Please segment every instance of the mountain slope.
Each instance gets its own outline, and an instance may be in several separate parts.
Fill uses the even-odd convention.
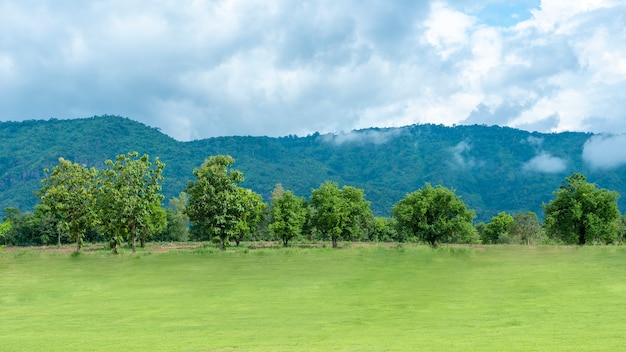
[[[130,151],[136,151],[158,157],[166,163],[163,187],[167,198],[177,195],[193,176],[192,171],[209,155],[230,153],[236,160],[235,168],[244,172],[245,180],[243,186],[251,188],[268,198],[275,184],[282,183],[284,188],[306,197],[326,179],[364,189],[376,215],[389,215],[391,207],[406,194],[420,188],[427,182],[456,189],[470,207],[476,210],[480,220],[487,220],[500,211],[514,212],[532,210],[541,215],[541,204],[550,200],[553,192],[565,177],[574,172],[582,172],[599,186],[625,193],[626,186],[622,181],[626,168],[596,171],[582,160],[584,144],[594,135],[583,133],[541,134],[500,127],[420,125],[385,129],[374,128],[335,135],[312,135],[304,137],[223,137],[187,142],[179,142],[152,128],[125,118],[108,116],[83,119],[13,122],[0,122],[0,208],[12,206],[29,211],[37,201],[34,195],[45,168],[55,166],[60,156],[90,166],[102,167],[105,160]]]

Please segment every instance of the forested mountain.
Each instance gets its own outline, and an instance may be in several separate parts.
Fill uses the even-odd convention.
[[[408,193],[424,186],[425,182],[454,189],[478,215],[479,220],[486,220],[501,211],[516,212],[531,210],[542,216],[541,204],[550,200],[563,179],[574,172],[583,172],[591,182],[626,195],[626,184],[622,181],[626,168],[622,166],[608,170],[591,168],[582,158],[584,145],[595,135],[583,133],[539,134],[503,127],[469,126],[414,125],[401,128],[374,128],[333,135],[316,134],[303,137],[220,137],[181,143],[155,129],[122,117],[103,116],[84,119],[12,122],[0,122],[0,208],[17,207],[24,211],[31,210],[37,200],[34,193],[40,186],[44,168],[56,165],[59,157],[91,166],[103,167],[105,160],[134,150],[165,162],[163,192],[167,198],[177,195],[193,177],[192,170],[200,165],[208,155],[229,154],[237,160],[234,167],[244,172],[245,180],[242,186],[250,188],[267,198],[277,182],[298,195],[308,197],[325,179],[364,189],[375,215],[389,216],[391,207]]]

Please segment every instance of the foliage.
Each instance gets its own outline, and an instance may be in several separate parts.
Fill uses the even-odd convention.
[[[482,234],[481,239],[484,244],[489,244],[502,243],[505,238],[508,239],[509,237],[510,228],[514,221],[513,217],[509,214],[501,212],[497,215],[492,218],[490,223],[486,225]]]
[[[102,171],[102,186],[99,193],[100,197],[100,209],[102,213],[102,225],[106,234],[110,238],[115,252],[122,238],[132,242],[132,251],[136,252],[136,242],[139,238],[142,244],[153,233],[159,232],[165,227],[166,215],[161,206],[162,195],[160,182],[163,178],[162,173],[165,165],[156,158],[153,165],[146,153],[140,157],[138,152],[118,155],[114,161],[110,160],[104,161],[108,168]]]
[[[258,194],[249,189],[238,187],[237,190],[237,197],[236,202],[240,204],[237,216],[238,220],[236,224],[234,234],[230,237],[236,242],[236,246],[238,246],[242,240],[250,239],[251,234],[256,230],[263,219],[264,212],[266,205],[263,201],[262,197]]]
[[[316,230],[322,235],[322,238],[331,238],[333,248],[337,246],[338,239],[351,240],[358,239],[363,237],[367,228],[373,221],[374,217],[370,209],[370,202],[365,200],[364,191],[350,186],[345,186],[341,189],[338,188],[338,184],[330,181],[325,181],[318,189],[314,189],[311,194],[311,200],[312,210],[311,221]]]
[[[67,243],[68,235],[61,231],[57,225],[59,220],[53,217],[51,212],[46,209],[44,205],[37,205],[34,212],[22,212],[15,208],[4,208],[5,214],[3,218],[4,224],[10,224],[4,233],[3,242],[10,245],[46,245],[50,244],[56,239],[58,246],[62,243]]]
[[[90,168],[59,158],[59,164],[41,181],[43,186],[38,193],[42,203],[47,209],[59,215],[59,230],[69,233],[72,239],[76,241],[76,251],[80,250],[82,241],[86,231],[99,225],[99,218],[97,213],[96,192],[98,180],[98,171],[94,168]]]
[[[297,197],[290,191],[284,191],[279,183],[272,194],[271,203],[271,220],[269,227],[274,237],[282,241],[284,247],[288,246],[288,241],[301,236],[307,213],[306,200],[302,197]]]
[[[6,221],[1,223],[0,224],[0,238],[4,238],[9,231],[11,230],[12,226],[12,225],[11,221]]]
[[[586,177],[579,173],[575,173],[565,179],[558,190],[554,192],[555,198],[549,203],[544,205],[545,218],[544,225],[548,236],[558,239],[567,244],[576,244],[580,245],[596,243],[613,243],[617,240],[618,232],[618,221],[620,214],[617,205],[618,194],[615,192],[596,188],[595,184],[587,182]]]
[[[406,232],[420,240],[434,246],[440,243],[475,243],[478,239],[477,233],[471,222],[475,216],[473,211],[468,210],[465,204],[453,191],[439,185],[434,188],[429,184],[424,187],[408,195],[394,206],[392,212],[394,217],[397,221],[399,232]]]
[[[238,215],[243,211],[243,206],[238,200],[239,193],[237,184],[243,182],[243,173],[237,170],[228,169],[234,164],[234,159],[227,155],[218,155],[207,158],[200,168],[194,169],[195,181],[190,181],[185,191],[189,196],[189,201],[186,212],[190,220],[200,231],[208,234],[209,236],[219,238],[220,249],[224,250],[224,242],[238,231],[239,221]]]
[[[395,219],[391,217],[375,217],[374,224],[374,231],[372,231],[370,237],[364,239],[368,241],[379,242],[404,242],[407,240],[404,238],[399,236],[399,234],[396,229],[397,225]]]
[[[549,202],[553,191],[567,175],[578,170],[605,187],[626,194],[626,182],[623,176],[626,165],[609,170],[590,168],[581,157],[584,144],[594,135],[586,133],[562,133],[544,134],[494,126],[462,126],[450,127],[429,124],[408,126],[400,128],[376,128],[354,131],[339,136],[315,134],[301,137],[292,136],[279,138],[240,136],[219,137],[187,142],[177,141],[146,125],[118,116],[97,116],[83,119],[11,122],[0,122],[0,209],[14,207],[26,212],[32,211],[38,199],[32,194],[40,187],[39,180],[44,177],[41,170],[55,166],[59,156],[100,169],[104,167],[104,161],[133,150],[157,156],[168,165],[163,174],[163,194],[169,199],[179,194],[187,184],[191,170],[201,164],[208,155],[228,154],[236,158],[238,167],[247,177],[239,186],[251,189],[269,201],[271,189],[279,182],[296,195],[308,197],[311,191],[327,180],[363,189],[376,216],[388,217],[393,205],[421,184],[428,183],[455,189],[470,208],[476,211],[478,221],[487,222],[501,211],[511,214],[530,211],[543,215],[541,204]],[[547,173],[528,168],[528,161],[542,152],[568,161],[563,172]],[[621,211],[626,212],[625,202]]]
[[[621,244],[623,243],[626,238],[626,213],[619,218],[618,223],[618,235],[616,243]]]
[[[513,217],[514,221],[509,228],[510,243],[524,244],[529,245],[542,243],[545,239],[545,232],[539,221],[537,216],[534,212],[528,211],[529,212],[515,214]]]
[[[167,225],[164,230],[155,234],[153,239],[157,241],[187,241],[189,236],[189,218],[185,212],[185,209],[189,198],[185,192],[181,192],[178,197],[174,197],[169,200],[169,206],[166,210]]]
[[[140,245],[142,248],[145,247],[145,242],[152,239],[154,235],[162,232],[166,229],[167,225],[167,213],[165,209],[158,203],[152,203],[149,210],[147,218],[145,219],[144,226],[137,228],[137,237],[140,241]]]

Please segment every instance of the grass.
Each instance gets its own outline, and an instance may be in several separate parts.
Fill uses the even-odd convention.
[[[211,248],[115,255],[96,250],[76,256],[30,250],[5,250],[0,253],[0,343],[2,351],[63,351],[74,350],[107,351],[411,351],[419,350],[436,351],[613,351],[626,349],[624,337],[626,304],[626,247],[517,247],[513,246],[432,248],[417,246],[386,247],[370,246],[334,250],[329,248],[243,249],[222,253]]]

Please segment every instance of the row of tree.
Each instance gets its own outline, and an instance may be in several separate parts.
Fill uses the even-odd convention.
[[[74,163],[61,158],[58,165],[51,170],[45,170],[47,176],[42,181],[43,186],[38,193],[41,203],[41,208],[54,223],[58,239],[64,231],[76,242],[76,250],[79,251],[86,232],[91,229],[98,229],[105,235],[115,252],[123,241],[129,240],[135,253],[137,240],[144,242],[151,234],[161,231],[166,223],[166,214],[161,204],[163,198],[159,182],[163,179],[162,174],[165,164],[156,159],[153,164],[147,155],[140,156],[135,152],[119,156],[114,160],[107,160],[105,169],[99,170]]]
[[[21,213],[16,209],[5,209],[4,221],[0,226],[0,235],[7,244],[49,244],[55,236],[58,244],[75,240],[77,252],[84,240],[108,242],[115,252],[124,241],[135,251],[137,240],[142,247],[146,240],[172,241],[199,240],[215,240],[222,250],[232,240],[236,245],[245,240],[280,240],[285,247],[293,239],[329,240],[335,248],[339,241],[418,241],[434,245],[441,243],[556,243],[575,244],[620,242],[626,227],[617,207],[618,194],[589,183],[582,174],[576,173],[565,179],[550,203],[544,205],[545,218],[541,225],[535,212],[515,214],[500,213],[488,223],[472,224],[476,216],[453,191],[441,186],[428,185],[407,195],[393,207],[391,218],[374,217],[363,190],[328,181],[312,191],[308,201],[277,184],[267,206],[260,195],[239,185],[243,180],[243,173],[233,169],[234,159],[227,155],[211,156],[198,168],[193,171],[195,178],[178,197],[171,198],[168,209],[163,208],[160,182],[165,165],[157,159],[151,163],[148,156],[134,152],[106,161],[104,170],[89,168],[63,159],[51,170],[47,170],[38,194],[40,202],[33,213]]]

